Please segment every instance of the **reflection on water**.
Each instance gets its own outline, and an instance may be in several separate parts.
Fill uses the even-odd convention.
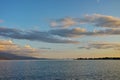
[[[96,60],[98,61],[93,60],[89,61],[91,60],[67,61],[44,61],[40,60],[36,61],[25,60],[27,61],[21,60],[10,60],[12,61],[4,60],[6,61],[2,60],[4,61],[0,61],[0,80],[120,80],[120,61],[118,60],[105,60],[107,61],[101,60]]]

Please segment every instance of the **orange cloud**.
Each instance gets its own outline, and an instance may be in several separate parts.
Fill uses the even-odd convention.
[[[76,26],[83,24],[87,24],[92,25],[96,27],[100,27],[115,28],[120,28],[120,18],[112,16],[106,15],[96,14],[92,14],[94,15],[86,15],[80,18],[75,18],[69,17],[65,18],[67,17],[61,19],[57,19],[53,21],[51,21],[55,23],[51,23],[53,24],[51,26],[63,28],[74,26],[78,25]]]
[[[8,52],[6,53],[14,54],[20,56],[24,56],[35,57],[39,57],[40,53],[42,50],[40,50],[33,48],[29,45],[25,45],[24,47],[18,46],[20,45],[15,44],[10,40],[0,40],[0,52]]]
[[[50,26],[53,27],[57,27],[66,28],[70,26],[73,26],[77,24],[72,18],[68,17],[65,18],[56,20],[52,21],[51,20]]]

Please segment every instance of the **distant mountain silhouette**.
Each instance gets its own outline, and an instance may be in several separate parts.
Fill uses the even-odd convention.
[[[31,60],[36,59],[46,59],[44,58],[37,58],[33,57],[23,56],[18,55],[5,52],[0,52],[0,60],[29,60],[33,59]]]

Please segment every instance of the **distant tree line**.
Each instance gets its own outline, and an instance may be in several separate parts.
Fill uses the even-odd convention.
[[[104,57],[100,58],[78,58],[74,60],[120,60],[120,57]]]

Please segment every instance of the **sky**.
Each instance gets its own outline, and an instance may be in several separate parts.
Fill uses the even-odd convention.
[[[90,57],[120,57],[120,5],[120,0],[0,0],[0,54],[2,55],[5,53],[13,55],[22,56],[32,57],[43,58],[69,58]]]

